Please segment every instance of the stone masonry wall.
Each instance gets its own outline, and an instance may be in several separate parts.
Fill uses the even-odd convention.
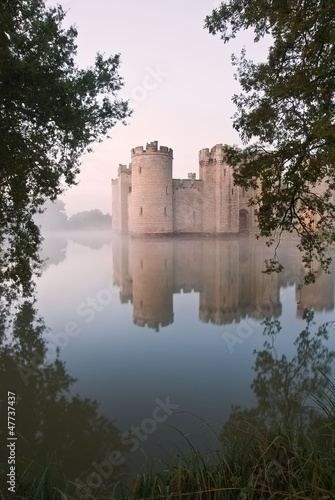
[[[159,234],[169,234],[173,233],[172,181],[172,150],[163,146],[158,148],[157,140],[151,143],[148,143],[145,151],[142,146],[132,149],[132,176],[131,219],[132,235]]]
[[[258,226],[254,207],[248,207],[249,198],[255,193],[251,190],[247,191],[234,185],[233,170],[226,162],[222,144],[217,144],[212,149],[204,148],[199,153],[199,180],[195,179],[196,174],[190,174],[188,179],[172,179],[172,150],[164,146],[158,147],[158,141],[153,141],[144,147],[137,147],[131,150],[132,162],[130,167],[119,165],[118,179],[112,181],[112,202],[113,230],[127,232],[135,236],[190,233],[211,235],[232,234],[249,231],[256,232]]]
[[[202,200],[203,204],[202,217],[202,232],[206,234],[218,234],[237,233],[239,230],[239,212],[238,208],[239,198],[238,188],[234,186],[232,168],[225,163],[224,153],[222,144],[218,144],[210,150],[208,148],[202,149],[199,153],[200,178],[203,182],[203,195]]]
[[[125,170],[127,171],[122,171],[119,176],[120,182],[119,193],[120,191],[120,198],[119,203],[120,201],[121,223],[121,232],[128,232],[128,195],[131,188],[131,173],[130,169]]]
[[[214,234],[216,231],[216,201],[215,197],[216,193],[216,171],[213,164],[213,158],[208,149],[204,149],[199,152],[199,177],[202,182],[202,232],[206,234]]]
[[[233,169],[223,161],[222,163],[217,161],[217,175],[218,179],[217,186],[217,197],[222,196],[221,197],[217,212],[217,233],[239,233],[239,198],[238,187],[234,185],[233,176]]]
[[[248,226],[248,231],[254,231],[258,228],[257,219],[255,213],[255,207],[248,207],[249,199],[255,195],[254,190],[249,189],[249,190],[240,187],[238,188],[239,194],[239,215],[243,211],[247,212]]]
[[[173,231],[176,233],[201,233],[202,229],[202,181],[191,179],[183,180],[173,179]]]
[[[128,232],[128,195],[131,188],[131,169],[124,165],[119,165],[118,174],[118,179],[112,181],[112,229],[122,232]]]

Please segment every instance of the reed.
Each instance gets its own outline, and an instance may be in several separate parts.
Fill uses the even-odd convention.
[[[107,485],[93,496],[75,496],[70,483],[64,486],[64,478],[54,473],[55,467],[48,467],[39,475],[39,479],[29,480],[30,464],[19,479],[15,496],[3,488],[0,498],[4,500],[14,499],[27,500],[94,500],[98,499],[121,500],[167,499],[172,500],[285,500],[323,500],[335,498],[335,385],[326,377],[322,397],[313,397],[317,407],[306,429],[288,427],[279,421],[262,421],[257,417],[253,422],[239,423],[238,433],[232,428],[223,435],[223,447],[221,452],[216,454],[215,461],[205,459],[195,450],[191,448],[191,456],[186,457],[180,454],[162,472],[155,472],[150,465],[144,473],[136,475],[128,485]]]

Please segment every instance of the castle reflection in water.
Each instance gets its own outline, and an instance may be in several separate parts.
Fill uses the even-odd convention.
[[[173,323],[173,294],[185,293],[194,291],[199,293],[199,319],[203,322],[210,322],[218,325],[231,323],[249,317],[260,320],[265,317],[277,318],[281,315],[280,288],[296,284],[297,315],[301,315],[304,308],[311,308],[317,311],[334,310],[334,286],[333,265],[331,274],[319,272],[315,284],[298,288],[303,281],[304,271],[300,253],[293,243],[283,244],[280,250],[280,261],[284,266],[283,273],[264,274],[264,260],[273,257],[273,249],[260,242],[254,242],[247,238],[221,239],[194,239],[190,238],[160,239],[143,239],[114,236],[113,241],[113,283],[120,289],[120,302],[125,303],[130,301],[133,305],[134,324],[156,329]]]

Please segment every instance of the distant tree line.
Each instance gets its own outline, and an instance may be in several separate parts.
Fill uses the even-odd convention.
[[[111,223],[112,219],[110,215],[102,213],[100,210],[96,209],[76,213],[69,217],[67,215],[64,202],[60,200],[56,200],[55,202],[46,202],[43,208],[43,212],[35,216],[35,223],[41,227],[42,231],[75,231],[100,230],[111,229]]]

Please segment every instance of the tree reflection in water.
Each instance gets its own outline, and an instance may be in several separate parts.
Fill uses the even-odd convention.
[[[253,367],[255,376],[251,385],[257,401],[257,405],[250,409],[245,409],[238,406],[234,407],[229,419],[223,427],[222,438],[233,435],[249,439],[258,428],[264,426],[268,428],[274,423],[287,429],[305,430],[320,417],[320,413],[311,400],[322,398],[331,370],[330,366],[335,356],[335,351],[329,349],[326,344],[329,338],[329,332],[332,327],[332,323],[327,323],[315,328],[314,311],[305,309],[302,318],[306,323],[305,327],[296,338],[294,342],[294,353],[290,360],[286,354],[277,354],[276,341],[282,329],[280,321],[276,319],[267,319],[263,321],[264,329],[263,334],[266,338],[262,350],[254,351],[255,359]]]
[[[329,375],[335,352],[327,348],[330,324],[315,329],[314,312],[306,310],[303,317],[307,325],[294,341],[295,352],[290,359],[285,355],[278,354],[277,340],[282,334],[282,325],[277,318],[281,314],[280,287],[294,283],[294,278],[285,280],[279,275],[270,280],[261,273],[260,261],[246,244],[239,246],[239,242],[185,242],[180,240],[172,245],[152,242],[132,242],[132,259],[128,259],[128,241],[119,245],[119,252],[114,252],[114,274],[119,283],[121,299],[132,299],[134,306],[134,318],[136,324],[167,325],[173,322],[173,293],[179,293],[180,289],[199,291],[199,319],[220,325],[229,324],[237,318],[259,317],[259,311],[272,310],[272,318],[264,321],[264,346],[255,353],[253,389],[258,404],[250,410],[235,407],[228,421],[223,427],[222,438],[229,436],[247,443],[260,426],[269,428],[274,423],[289,427],[304,429],[318,418],[315,409],[308,407],[310,394],[321,397],[324,384],[323,374]],[[42,467],[61,460],[61,471],[70,479],[82,478],[84,482],[94,469],[93,462],[103,462],[113,450],[126,451],[120,441],[120,433],[114,423],[101,415],[96,401],[73,396],[73,385],[76,381],[69,372],[64,362],[57,358],[50,361],[44,338],[47,328],[36,309],[33,293],[29,294],[29,272],[20,276],[19,271],[25,269],[24,260],[12,270],[18,273],[11,287],[4,288],[4,296],[11,299],[10,303],[1,302],[0,315],[0,376],[2,408],[7,408],[7,391],[16,392],[17,456],[18,473],[24,471],[32,460]],[[325,305],[304,289],[299,291],[301,304],[312,304],[318,311]],[[7,470],[7,448],[2,446],[0,452],[0,481],[5,482]],[[66,242],[62,242],[51,257],[55,265],[65,257]],[[7,430],[6,411],[1,411],[0,442],[6,442]],[[37,476],[42,469],[30,465],[28,470],[32,477]],[[193,260],[189,260],[190,248],[194,249]],[[294,276],[298,273],[293,267],[288,276]],[[327,293],[330,303],[333,299],[333,293]],[[333,280],[328,289],[333,292]],[[120,474],[120,468],[115,468],[115,474]],[[123,252],[123,245],[127,247],[127,252]]]
[[[102,461],[114,450],[122,451],[124,447],[120,442],[120,434],[114,423],[100,414],[97,401],[70,395],[71,386],[76,381],[69,373],[64,362],[57,357],[54,361],[48,363],[46,342],[42,339],[47,327],[39,316],[33,302],[26,300],[15,306],[2,306],[0,313],[0,358],[1,408],[0,442],[4,443],[7,439],[7,390],[16,394],[16,468],[18,475],[29,468],[29,476],[34,479],[52,462],[59,465],[58,472],[68,479],[74,479],[92,471],[92,463]],[[7,446],[0,446],[0,453],[0,475],[0,482],[5,486],[7,470]],[[122,467],[116,467],[115,472],[120,473]]]

